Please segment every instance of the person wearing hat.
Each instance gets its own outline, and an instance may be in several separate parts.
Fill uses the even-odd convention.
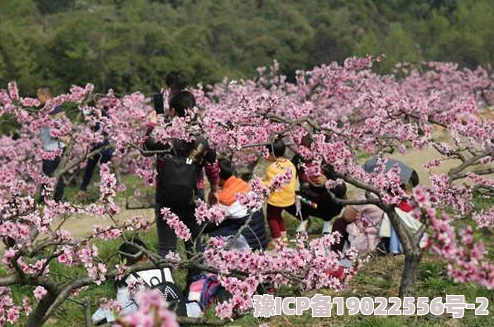
[[[64,150],[66,146],[70,141],[70,137],[52,137],[50,128],[46,126],[41,126],[39,136],[42,144],[43,150],[48,152],[55,151],[60,149]],[[42,172],[49,177],[53,177],[53,175],[61,161],[61,155],[57,155],[53,160],[42,159]],[[40,87],[37,91],[37,97],[40,102],[41,106],[44,106],[47,102],[53,98],[51,87]],[[55,187],[54,200],[58,202],[62,199],[65,185],[61,178]],[[49,114],[50,117],[55,120],[61,120],[66,116],[61,106],[56,106]],[[43,192],[41,192],[41,201],[43,201]],[[44,189],[45,185],[42,185],[42,189]]]

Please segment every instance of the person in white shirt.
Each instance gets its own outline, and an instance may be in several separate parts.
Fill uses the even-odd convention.
[[[66,145],[70,142],[70,138],[66,137],[60,137],[56,138],[51,136],[51,131],[49,127],[45,126],[40,128],[39,136],[42,144],[43,150],[49,152],[61,149],[65,149]],[[52,160],[43,159],[42,164],[42,172],[47,176],[52,177],[59,165],[61,160],[61,155],[58,155]],[[37,97],[43,107],[49,99],[50,101],[53,97],[51,89],[50,87],[40,87],[37,91]],[[58,202],[62,199],[65,185],[61,178],[55,187],[54,200]],[[60,120],[65,118],[65,113],[61,106],[56,106],[49,114],[53,120]],[[43,201],[43,194],[41,194],[41,201]],[[44,184],[41,189],[44,190]]]

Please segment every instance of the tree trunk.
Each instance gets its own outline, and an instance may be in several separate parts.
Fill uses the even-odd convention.
[[[85,326],[88,327],[92,327],[92,321],[91,306],[89,300],[85,300],[84,303],[85,321]]]
[[[399,295],[401,298],[409,296],[414,296],[414,285],[417,278],[418,273],[421,259],[422,255],[420,248],[419,247],[418,252],[416,248],[410,253],[405,253],[405,262],[400,285]]]
[[[398,237],[402,245],[405,258],[405,262],[400,285],[399,296],[402,298],[406,296],[414,296],[414,286],[418,273],[423,250],[420,247],[420,241],[424,233],[425,229],[415,233],[408,229],[404,223],[395,212],[394,208],[389,208],[386,211],[390,220],[398,235]]]
[[[48,293],[39,303],[33,311],[29,317],[29,318],[25,326],[28,327],[38,327],[43,325],[45,321],[44,317],[47,311],[50,307],[55,301],[57,297],[57,294]]]

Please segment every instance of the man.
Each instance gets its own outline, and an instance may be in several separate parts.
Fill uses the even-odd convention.
[[[213,163],[207,163],[204,165],[204,169],[202,169],[198,179],[196,197],[204,201],[206,200],[206,191],[205,193],[206,185],[204,175],[204,171],[210,184],[210,191],[207,199],[209,204],[216,204],[217,200],[216,196],[218,185],[218,178],[219,168],[217,161]],[[188,83],[180,71],[171,71],[166,77],[166,83],[169,89],[169,99],[173,99],[174,95],[178,94],[182,91],[186,91]]]
[[[107,132],[103,131],[104,138],[102,142],[94,144],[89,152],[93,152],[102,149],[100,152],[88,158],[80,189],[82,193],[86,192],[95,170],[98,163],[103,164],[109,162],[112,158],[114,150],[112,147],[109,147],[110,143],[109,137]],[[108,108],[104,107],[102,109],[102,116],[108,118]],[[97,131],[101,128],[101,124],[99,122],[92,130]]]
[[[43,125],[40,129],[39,136],[41,140],[43,149],[48,152],[62,150],[60,154],[55,156],[55,158],[51,160],[43,159],[42,164],[42,170],[45,175],[52,177],[57,168],[60,163],[61,157],[66,146],[70,142],[70,138],[68,136],[62,137],[52,137],[50,128]],[[50,87],[45,86],[39,88],[37,91],[37,97],[40,102],[41,106],[44,106],[47,102],[53,98],[52,92]],[[61,178],[56,185],[55,188],[54,200],[58,202],[62,199],[65,185]],[[56,106],[49,114],[53,120],[62,120],[66,116],[61,106]],[[43,201],[44,197],[43,192],[44,186],[43,184],[41,194],[41,200]]]
[[[154,155],[153,151],[157,151],[157,169],[156,204],[155,210],[157,222],[158,238],[158,254],[164,258],[170,251],[175,251],[177,244],[177,236],[164,220],[160,210],[168,208],[188,227],[193,237],[185,243],[189,255],[191,251],[196,240],[196,250],[200,249],[200,240],[197,239],[201,229],[194,218],[195,206],[194,202],[197,189],[198,177],[203,166],[207,163],[214,163],[216,159],[216,152],[210,148],[206,139],[200,135],[196,135],[194,142],[186,142],[182,140],[172,140],[172,146],[155,141],[152,136],[152,132],[157,123],[156,115],[152,116],[147,135],[148,136],[143,146],[145,151],[151,151],[146,156]],[[195,98],[189,91],[180,91],[170,99],[168,116],[172,119],[176,117],[184,117],[187,110],[195,107]],[[195,275],[200,272],[196,269],[189,269],[188,284]]]

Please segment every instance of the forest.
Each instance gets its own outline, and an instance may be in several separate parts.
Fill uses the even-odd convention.
[[[164,86],[165,76],[171,71],[180,70],[191,83],[212,83],[220,81],[226,76],[232,79],[253,78],[256,67],[268,65],[275,59],[280,63],[281,72],[290,80],[294,78],[296,71],[335,61],[341,62],[348,56],[384,55],[385,59],[373,68],[380,73],[392,73],[396,62],[446,61],[473,68],[479,65],[488,66],[494,59],[494,0],[356,0],[352,1],[336,0],[131,0],[0,0],[0,83],[4,88],[9,81],[15,80],[26,95],[34,95],[36,88],[45,85],[52,87],[56,93],[65,92],[72,86],[92,82],[99,93],[111,89],[120,94],[139,90],[145,93],[155,92]]]

